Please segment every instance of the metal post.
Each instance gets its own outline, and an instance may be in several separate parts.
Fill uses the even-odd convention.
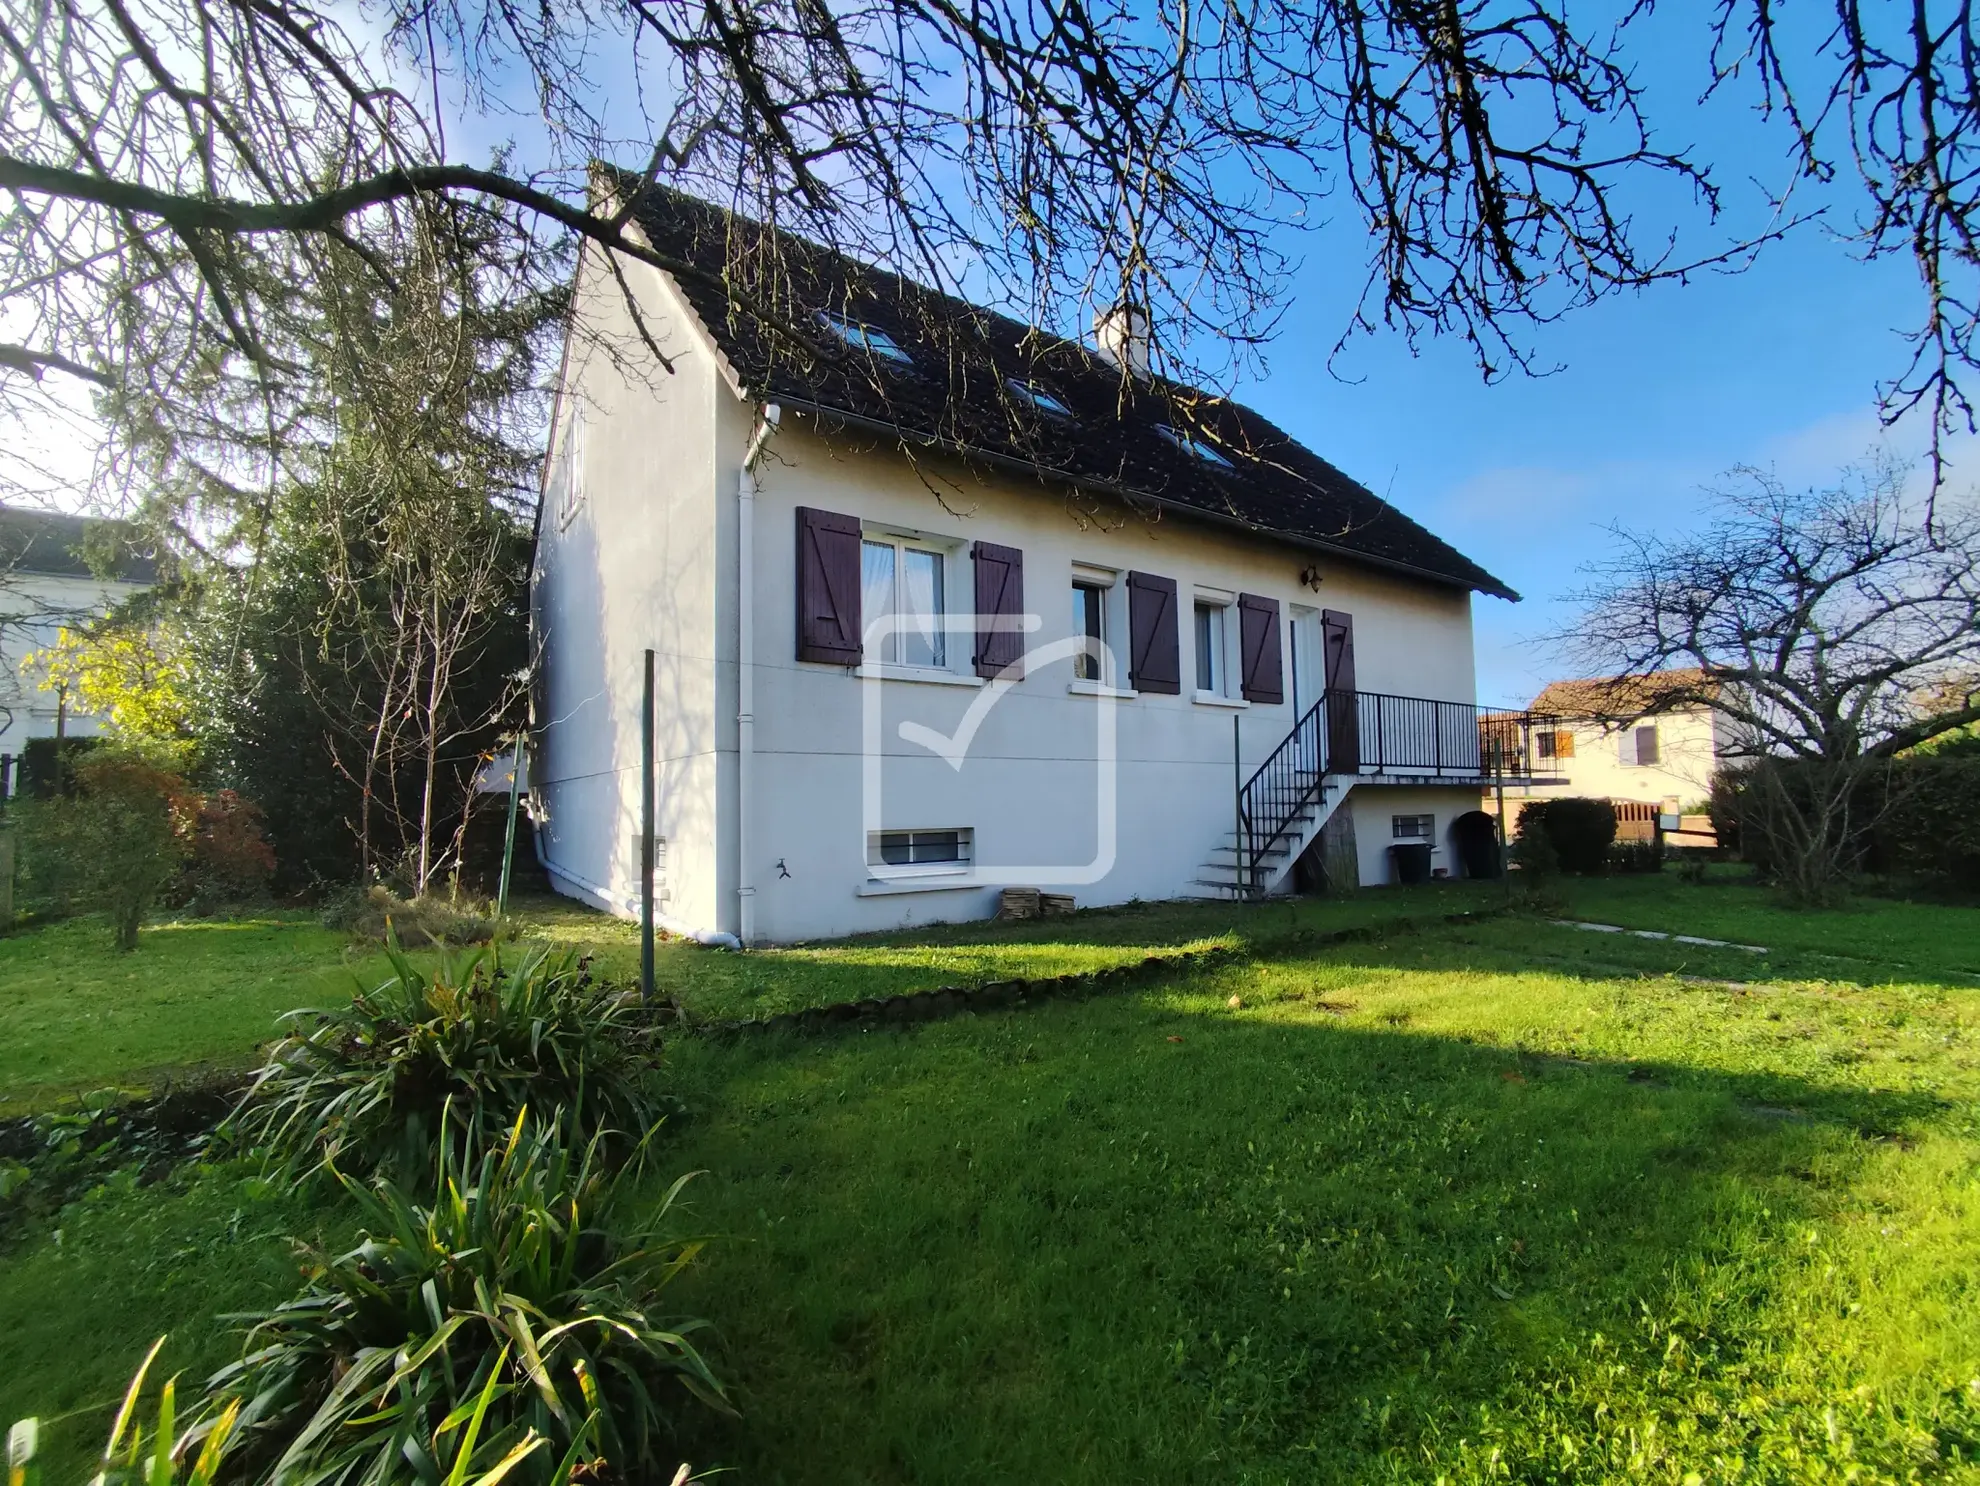
[[[642,787],[640,855],[641,891],[641,955],[640,988],[642,1002],[650,1001],[654,993],[654,812],[655,774],[654,751],[655,652],[648,648],[644,653],[644,678],[641,720],[641,775]]]
[[[0,933],[12,928],[14,919],[15,840],[12,827],[4,818],[0,818]]]
[[[1233,728],[1234,812],[1234,856],[1236,885],[1240,898],[1248,896],[1246,885],[1247,870],[1243,824],[1243,775],[1241,757],[1240,715],[1234,712],[1232,718]]]
[[[505,914],[510,887],[522,763],[522,734],[516,734],[511,739],[512,779],[508,805],[504,855],[500,877],[497,908],[499,918]]]
[[[1498,831],[1501,850],[1501,873],[1508,902],[1511,898],[1509,833],[1506,816],[1505,785],[1505,739],[1495,731],[1495,740],[1493,750],[1494,771],[1498,806]]]

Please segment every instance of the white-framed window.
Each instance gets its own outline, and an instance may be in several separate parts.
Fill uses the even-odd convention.
[[[1646,766],[1654,766],[1660,762],[1660,743],[1658,727],[1654,724],[1643,724],[1627,730],[1624,736],[1623,762]]]
[[[1097,649],[1073,657],[1074,689],[1089,691],[1127,685],[1119,673],[1123,662],[1116,659],[1115,646],[1123,642],[1127,631],[1125,590],[1118,570],[1097,565],[1074,562],[1071,574],[1070,633],[1097,643]]]
[[[868,865],[870,873],[876,877],[952,874],[968,872],[973,858],[973,828],[949,828],[876,831],[868,834]]]
[[[868,350],[876,356],[903,365],[912,365],[912,358],[888,333],[878,328],[829,311],[820,311],[817,317],[820,323],[851,348]]]
[[[867,530],[862,538],[862,620],[872,638],[866,658],[867,662],[927,669],[948,669],[950,648],[946,627],[948,550],[943,545],[885,531]],[[895,615],[899,621],[874,633],[875,621]]]
[[[1434,814],[1400,814],[1392,816],[1392,836],[1394,840],[1430,842],[1434,837]]]
[[[566,529],[574,519],[583,500],[584,442],[585,422],[581,406],[573,405],[561,433],[561,439],[551,466],[545,501],[553,513],[559,531]]]
[[[1105,672],[1106,647],[1108,636],[1107,612],[1110,584],[1094,578],[1081,576],[1076,571],[1072,586],[1072,635],[1085,638],[1089,643],[1089,651],[1074,655],[1074,676],[1078,680],[1104,684],[1107,679]]]
[[[1164,440],[1190,454],[1199,461],[1214,468],[1229,471],[1236,469],[1233,461],[1212,444],[1194,436],[1180,431],[1168,424],[1156,424],[1153,429]]]
[[[1224,605],[1199,598],[1194,605],[1196,688],[1200,694],[1224,695],[1227,669],[1225,655],[1226,610]]]
[[[1070,421],[1074,418],[1071,409],[1060,399],[1038,384],[1014,378],[1006,378],[1006,386],[1018,401],[1049,417],[1063,421]]]

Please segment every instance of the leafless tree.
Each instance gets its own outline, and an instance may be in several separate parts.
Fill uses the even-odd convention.
[[[1975,429],[1975,402],[1965,382],[1980,363],[1980,20],[1969,0],[1917,0],[1901,5],[1832,0],[1834,22],[1813,48],[1795,39],[1810,18],[1767,0],[1719,0],[1712,55],[1714,87],[1757,86],[1761,112],[1787,122],[1799,177],[1818,185],[1853,176],[1861,205],[1853,220],[1831,213],[1828,219],[1870,260],[1909,256],[1919,274],[1924,308],[1912,332],[1910,365],[1880,385],[1880,406],[1887,426],[1919,407],[1930,409],[1932,485],[1925,512],[1929,524],[1945,471],[1945,435]],[[1790,187],[1777,203],[1785,212],[1799,187]]]
[[[282,322],[338,249],[391,277],[368,243],[381,218],[456,212],[501,224],[484,265],[543,271],[552,242],[584,238],[689,277],[709,270],[664,259],[636,231],[632,190],[593,191],[594,158],[633,164],[631,180],[677,184],[823,242],[1006,304],[1068,335],[1123,298],[1152,311],[1160,368],[1212,385],[1272,327],[1285,268],[1278,231],[1343,201],[1372,246],[1357,324],[1463,336],[1492,375],[1525,363],[1528,328],[1600,296],[1685,272],[1671,222],[1639,223],[1617,196],[1634,177],[1670,179],[1714,213],[1719,197],[1706,171],[1653,138],[1627,58],[1628,25],[1572,24],[1556,0],[1266,0],[1259,4],[954,6],[949,0],[609,0],[604,6],[488,0],[390,0],[368,13],[380,34],[354,37],[331,11],[287,0],[4,0],[0,44],[8,62],[0,118],[0,391],[18,413],[67,377],[94,388],[123,437],[117,468],[155,481],[167,446],[208,501],[253,509],[294,431],[293,383],[305,371]],[[543,139],[528,168],[450,153],[436,100],[442,93],[495,112],[531,95]],[[786,329],[793,354],[831,354],[790,317],[772,238],[742,228],[722,283],[738,310]],[[628,59],[608,108],[592,79],[609,56]]]
[[[1821,490],[1792,491],[1764,470],[1742,469],[1715,496],[1717,517],[1698,534],[1669,538],[1616,531],[1622,552],[1599,569],[1579,597],[1584,611],[1555,641],[1589,671],[1634,679],[1670,669],[1696,669],[1697,685],[1660,685],[1654,710],[1701,705],[1716,708],[1760,798],[1757,819],[1782,882],[1799,899],[1818,902],[1834,894],[1874,807],[1864,785],[1900,753],[1980,719],[1980,697],[1971,688],[1980,658],[1980,519],[1970,501],[1949,502],[1928,527],[1925,498],[1907,494],[1907,468],[1882,456]]]

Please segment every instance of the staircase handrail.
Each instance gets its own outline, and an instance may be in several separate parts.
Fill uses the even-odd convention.
[[[1327,752],[1325,710],[1330,691],[1321,695],[1240,788],[1238,802],[1238,838],[1234,844],[1239,893],[1254,894],[1258,891],[1259,862],[1287,834],[1293,821],[1325,787]]]

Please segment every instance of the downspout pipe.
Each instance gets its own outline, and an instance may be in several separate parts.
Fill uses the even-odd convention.
[[[754,884],[750,872],[754,775],[754,531],[758,487],[754,469],[769,438],[780,424],[782,410],[778,404],[765,402],[744,454],[739,476],[738,501],[738,623],[737,646],[738,669],[737,860],[737,933],[743,947],[755,943]]]

